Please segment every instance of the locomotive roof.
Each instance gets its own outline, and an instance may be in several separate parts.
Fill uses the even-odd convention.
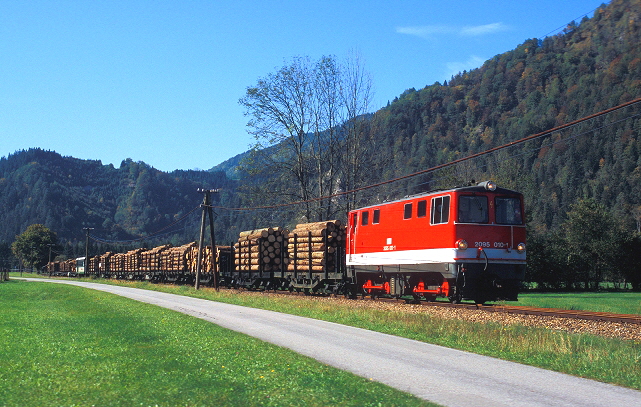
[[[407,196],[394,200],[380,203],[358,208],[351,211],[354,211],[391,204],[418,198],[452,192],[479,193],[485,193],[490,192],[496,194],[515,195],[519,195],[522,193],[504,188],[497,187],[494,191],[489,191],[482,185],[474,185],[470,186],[456,187],[449,189],[439,189],[417,194]]]

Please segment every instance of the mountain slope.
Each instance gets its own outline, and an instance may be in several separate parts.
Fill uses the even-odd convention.
[[[102,165],[100,161],[81,160],[38,149],[18,152],[0,160],[0,220],[3,227],[0,231],[0,241],[10,242],[30,224],[42,223],[57,233],[60,239],[69,241],[82,240],[84,236],[83,227],[95,228],[96,234],[107,239],[118,240],[147,235],[166,226],[199,204],[203,195],[197,192],[198,187],[234,189],[234,183],[229,181],[223,173],[184,171],[164,173],[145,164],[126,159],[118,169],[110,165]]]

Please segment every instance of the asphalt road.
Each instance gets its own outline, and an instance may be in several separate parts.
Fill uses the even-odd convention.
[[[100,284],[59,280],[35,279],[31,281],[65,283],[108,292],[181,312],[295,351],[324,363],[388,385],[426,400],[453,407],[514,406],[641,406],[641,392],[507,361],[342,325],[285,314],[152,291]]]

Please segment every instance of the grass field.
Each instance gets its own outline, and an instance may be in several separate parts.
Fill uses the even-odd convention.
[[[200,406],[223,405],[254,406],[377,406],[381,405],[410,406],[432,405],[381,384],[329,367],[295,353],[219,327],[211,323],[157,307],[97,291],[56,284],[18,282],[0,283],[0,384],[0,405],[5,406],[156,406]]]
[[[641,343],[611,339],[596,336],[573,334],[545,329],[495,323],[474,323],[457,320],[435,318],[425,314],[412,314],[400,312],[363,309],[347,305],[334,305],[330,303],[310,301],[304,297],[277,297],[266,295],[239,295],[223,290],[219,292],[209,289],[197,291],[190,287],[157,285],[141,282],[130,283],[120,282],[120,284],[141,288],[163,291],[260,308],[273,310],[341,323],[474,352],[598,380],[617,384],[641,390]],[[548,298],[528,294],[530,305]],[[635,302],[633,294],[630,300],[626,295],[624,300],[612,300],[613,303]],[[581,303],[591,304],[595,302],[586,297]],[[609,293],[615,298],[620,298],[617,293]],[[611,312],[624,312],[616,309]]]
[[[575,310],[583,310],[601,312],[609,312],[623,314],[630,314],[641,315],[641,293],[635,292],[588,292],[584,293],[523,293],[519,295],[519,301],[511,304],[549,308],[557,308]]]

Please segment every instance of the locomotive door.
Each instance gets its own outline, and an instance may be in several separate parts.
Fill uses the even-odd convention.
[[[358,217],[357,213],[353,213],[350,224],[350,228],[348,236],[349,244],[348,251],[349,249],[349,260],[352,261],[352,257],[355,253],[356,245],[356,230],[358,223]]]

